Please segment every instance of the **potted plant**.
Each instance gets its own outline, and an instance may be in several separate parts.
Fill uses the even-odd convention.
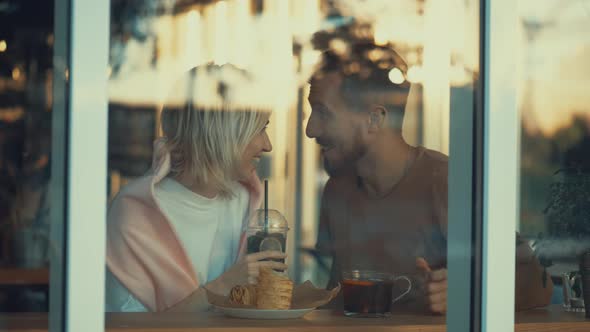
[[[580,271],[584,270],[581,259],[582,255],[590,250],[590,169],[576,165],[571,167],[561,169],[554,173],[556,179],[550,186],[547,205],[543,212],[547,216],[548,227],[547,238],[540,234],[534,246],[536,255],[545,269],[543,275],[544,281],[546,276],[546,268],[552,265],[555,260],[574,262],[580,261]]]
[[[555,174],[561,178],[551,184],[547,207],[545,208],[544,212],[548,218],[548,232],[551,237],[566,238],[574,240],[587,241],[590,236],[590,170],[582,168],[581,166],[576,166],[558,170]]]

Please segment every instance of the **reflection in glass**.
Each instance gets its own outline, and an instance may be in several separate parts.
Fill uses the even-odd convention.
[[[0,96],[0,312],[48,311],[49,301],[48,293],[49,275],[49,234],[50,224],[49,211],[51,207],[49,194],[52,126],[52,96],[53,11],[53,1],[38,3],[30,1],[4,1],[0,13]]]
[[[208,63],[220,65],[228,63],[250,72],[261,88],[249,96],[254,100],[273,110],[268,132],[273,152],[262,155],[257,171],[260,178],[269,179],[269,206],[281,212],[290,223],[287,245],[289,276],[298,283],[309,279],[318,285],[330,287],[339,280],[335,270],[345,259],[356,264],[345,268],[376,269],[396,275],[411,275],[413,292],[394,306],[444,313],[446,309],[446,264],[447,156],[449,149],[449,122],[452,105],[465,104],[471,109],[479,58],[477,28],[479,24],[479,1],[319,1],[223,1],[129,2],[113,0],[109,87],[109,182],[111,199],[151,169],[152,141],[166,135],[161,122],[162,106],[174,88],[174,82],[188,69]],[[381,173],[372,182],[371,196],[360,190],[347,202],[343,197],[357,182],[343,188],[325,187],[330,177],[359,171],[359,159],[378,162],[379,169],[366,168],[366,173]],[[326,102],[324,96],[341,90],[332,89],[340,76],[371,77],[368,84],[358,84],[358,80],[348,80],[343,88],[350,90]],[[333,255],[330,237],[345,231],[355,232],[362,241],[351,244],[347,238],[338,245],[344,249],[340,255]],[[430,281],[440,285],[435,306],[429,308],[427,288]],[[336,59],[334,67],[322,75],[317,65],[326,60],[328,49]],[[334,197],[341,200],[330,208],[330,232],[325,232],[326,207]],[[211,97],[197,89],[196,99]],[[377,203],[379,196],[389,195],[389,199]],[[368,153],[379,158],[359,158]]]
[[[521,25],[518,29],[522,54],[518,61],[521,69],[519,94],[522,119],[521,149],[520,218],[519,226],[522,236],[535,248],[535,253],[544,267],[544,272],[555,284],[550,303],[571,310],[580,310],[582,303],[574,298],[581,296],[579,277],[579,255],[590,249],[590,207],[587,198],[590,193],[590,162],[588,158],[590,149],[590,100],[585,88],[590,81],[590,70],[587,59],[590,49],[586,31],[590,18],[590,5],[585,1],[549,1],[542,4],[534,1],[521,1],[518,8]]]

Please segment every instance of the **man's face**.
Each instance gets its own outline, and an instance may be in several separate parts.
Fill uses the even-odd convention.
[[[327,73],[321,78],[312,80],[310,93],[308,99],[312,108],[312,112],[306,127],[306,135],[310,138],[315,138],[321,149],[325,168],[329,175],[333,176],[351,169],[358,160],[365,155],[367,148],[363,134],[367,121],[367,116],[365,112],[353,111],[340,94],[340,86],[343,78],[337,73]]]

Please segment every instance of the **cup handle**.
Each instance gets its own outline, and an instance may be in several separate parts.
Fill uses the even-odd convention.
[[[404,276],[400,276],[393,279],[395,281],[397,281],[401,279],[405,280],[408,284],[408,287],[406,291],[394,299],[392,300],[392,304],[396,302],[402,298],[409,293],[412,289],[412,284],[409,278],[408,278]]]

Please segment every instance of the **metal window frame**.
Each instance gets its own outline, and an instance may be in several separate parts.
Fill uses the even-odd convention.
[[[67,153],[69,133],[67,129],[69,125],[69,83],[65,76],[69,61],[69,47],[70,31],[69,27],[71,15],[70,0],[55,0],[54,15],[54,27],[52,101],[52,137],[50,191],[51,206],[50,213],[51,220],[50,241],[50,284],[49,327],[50,331],[61,331],[65,330],[66,307],[65,303],[67,279],[65,270],[67,263],[65,238],[67,233],[66,212],[68,208],[68,175],[68,157]]]

